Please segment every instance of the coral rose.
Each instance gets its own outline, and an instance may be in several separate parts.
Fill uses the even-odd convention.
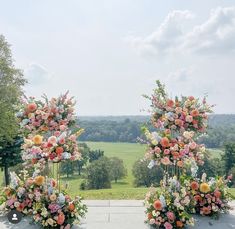
[[[39,145],[42,143],[43,137],[44,136],[39,135],[35,135],[32,140],[33,140],[34,144]]]
[[[191,189],[196,190],[198,190],[199,186],[199,185],[196,181],[192,181],[194,182],[191,182]]]
[[[72,211],[75,209],[75,205],[72,203],[70,203],[68,207],[69,210]]]
[[[198,110],[192,110],[190,114],[194,117],[198,116],[199,114]]]
[[[211,208],[210,207],[206,207],[204,206],[201,211],[202,211],[202,214],[205,215],[209,215],[211,212]]]
[[[150,212],[149,214],[148,212],[147,217],[149,220],[153,218],[153,216]]]
[[[61,212],[58,216],[57,222],[60,226],[61,225],[64,223],[65,219],[65,215],[62,213]]]
[[[45,179],[45,177],[43,176],[37,176],[36,178],[35,176],[34,183],[39,186],[40,186],[44,183]]]
[[[177,166],[182,168],[183,166],[183,161],[178,161],[177,164]]]
[[[167,106],[169,107],[173,107],[174,105],[174,101],[170,99],[167,101]]]
[[[200,186],[200,191],[204,193],[208,193],[210,190],[210,186],[206,183],[201,183]]]
[[[37,105],[34,103],[29,103],[27,106],[27,110],[30,112],[34,112],[37,108]]]
[[[161,163],[165,165],[169,165],[171,163],[168,157],[165,157],[161,159]]]
[[[215,190],[214,192],[214,196],[217,198],[220,198],[221,196],[221,192],[219,190]]]
[[[61,155],[64,151],[63,147],[57,147],[56,149],[56,153],[57,155]]]
[[[161,140],[160,144],[165,148],[169,146],[169,139],[167,137],[163,137]]]
[[[176,224],[177,228],[181,228],[185,225],[180,221],[176,221]]]
[[[160,211],[161,209],[162,211],[162,204],[160,200],[156,200],[153,205],[155,209]]]
[[[53,195],[49,195],[51,196],[49,197],[52,202],[56,201],[57,200],[57,196],[55,194],[51,194]]]

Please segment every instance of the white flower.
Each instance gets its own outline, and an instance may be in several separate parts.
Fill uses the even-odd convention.
[[[148,168],[151,169],[154,167],[155,163],[154,159],[153,161],[152,159],[148,165]]]
[[[61,192],[58,197],[59,203],[63,204],[65,201],[65,197]]]

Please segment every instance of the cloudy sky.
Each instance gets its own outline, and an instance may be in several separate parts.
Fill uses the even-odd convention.
[[[4,35],[11,45],[16,66],[23,69],[29,83],[25,88],[26,94],[40,97],[44,92],[50,96],[56,96],[68,90],[77,99],[77,110],[79,115],[132,115],[145,114],[139,111],[149,104],[140,96],[143,94],[150,94],[155,84],[155,80],[159,79],[165,83],[170,95],[193,95],[202,97],[204,94],[208,94],[210,102],[216,105],[215,113],[235,113],[235,2],[230,0],[166,0],[162,1],[150,0],[69,0],[42,0],[38,1],[22,0],[0,0],[0,33]]]

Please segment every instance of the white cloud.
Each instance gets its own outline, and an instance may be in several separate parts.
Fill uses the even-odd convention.
[[[216,54],[225,53],[227,54],[235,51],[235,7],[223,8],[219,7],[219,8],[211,10],[211,13],[209,19],[200,25],[194,27],[192,31],[185,35],[185,43],[183,47],[188,48],[192,51],[198,52],[206,54]]]
[[[184,26],[188,19],[192,18],[193,14],[188,11],[173,11],[168,14],[164,21],[155,32],[143,38],[137,37],[129,37],[128,39],[134,49],[138,51],[141,54],[146,55],[146,54],[159,57],[163,54],[172,54],[178,52],[196,53],[214,55],[219,55],[222,53],[234,53],[235,49],[235,7],[222,8],[211,9],[210,17],[204,22],[199,25],[194,25],[191,30],[185,31]]]
[[[186,20],[193,18],[193,14],[187,10],[185,11],[173,10],[175,11],[170,12],[162,23],[157,30],[148,36],[144,38],[138,37],[133,37],[133,36],[126,39],[129,41],[133,48],[135,48],[138,52],[142,54],[153,55],[159,55],[166,54],[177,47],[178,44],[181,43],[184,35],[183,29],[183,25]]]
[[[47,82],[51,77],[51,75],[47,69],[41,65],[37,63],[30,63],[24,70],[24,74],[25,76],[28,80],[30,85],[35,86],[41,85]]]

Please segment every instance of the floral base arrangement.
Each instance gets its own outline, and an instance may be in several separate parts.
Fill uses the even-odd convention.
[[[43,176],[37,176],[33,178],[28,177],[27,173],[25,170],[20,179],[15,173],[11,173],[11,186],[4,188],[2,196],[6,199],[1,207],[1,210],[7,212],[10,210],[16,210],[20,212],[24,215],[30,216],[33,222],[45,228],[53,228],[68,229],[75,224],[79,224],[82,217],[84,217],[87,210],[86,206],[82,203],[81,198],[77,196],[73,199],[64,191],[60,192],[57,188],[57,184],[55,180],[51,178],[47,178]]]
[[[193,210],[192,200],[190,193],[185,188],[181,188],[176,178],[172,178],[170,181],[171,184],[168,189],[167,186],[163,187],[158,191],[158,190],[152,187],[147,194],[145,200],[146,211],[147,217],[146,223],[150,225],[153,228],[164,228],[168,229],[177,228],[182,228],[188,225],[194,225],[194,219],[189,212]]]

